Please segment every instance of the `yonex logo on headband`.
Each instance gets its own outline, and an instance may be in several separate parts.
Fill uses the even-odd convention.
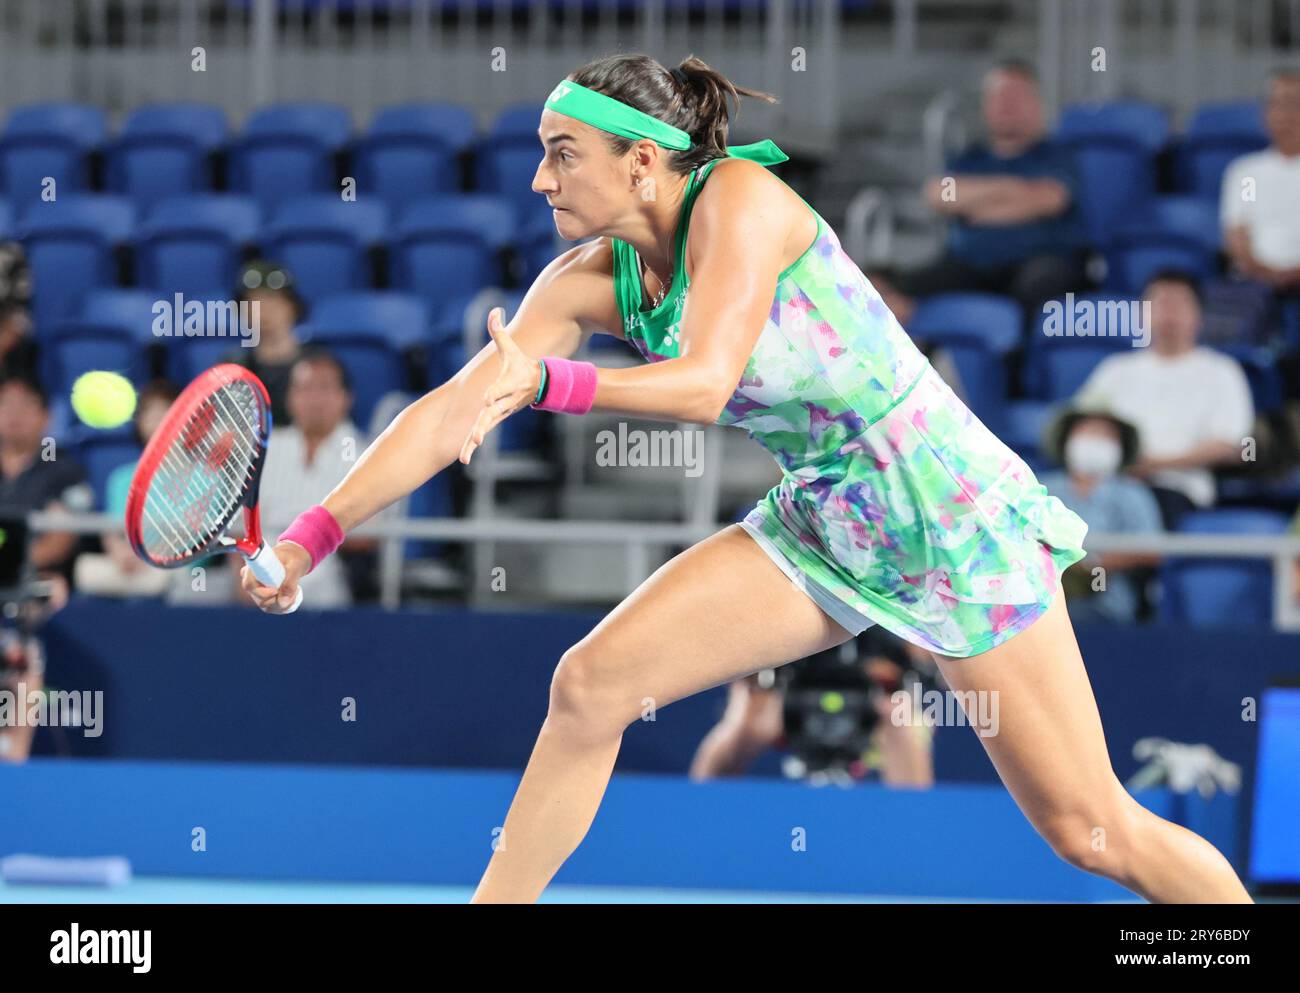
[[[556,101],[571,93],[571,87],[563,82],[556,86],[549,96],[547,101]]]

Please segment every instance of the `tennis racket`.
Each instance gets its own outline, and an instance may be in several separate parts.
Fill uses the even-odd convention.
[[[234,364],[219,364],[199,375],[178,397],[144,451],[131,481],[126,510],[126,534],[133,549],[147,564],[163,568],[177,568],[213,552],[235,551],[243,555],[255,577],[264,585],[278,589],[286,574],[282,564],[262,537],[257,492],[271,426],[270,400],[264,384],[249,370]],[[242,507],[245,535],[234,538],[224,532]],[[286,612],[296,611],[303,598],[300,586],[293,604]]]

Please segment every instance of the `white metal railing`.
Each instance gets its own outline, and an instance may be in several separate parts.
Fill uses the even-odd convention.
[[[1070,103],[1138,97],[1167,105],[1183,120],[1196,106],[1209,101],[1243,100],[1259,96],[1268,72],[1294,55],[1300,44],[1300,0],[1021,0],[1038,17],[1038,63],[1045,99],[1050,112]],[[1097,60],[1097,49],[1104,49],[1104,69]],[[1288,38],[1290,49],[1281,48],[1280,40]]]
[[[867,187],[858,191],[850,200],[846,209],[844,225],[844,247],[849,256],[863,268],[888,264],[894,261],[895,215],[894,202],[888,190],[880,187]]]
[[[649,575],[653,552],[667,547],[691,545],[721,530],[722,524],[612,521],[430,518],[373,519],[351,532],[352,536],[381,538],[381,602],[388,608],[400,607],[401,543],[406,539],[464,542],[513,542],[546,545],[622,545],[627,551],[623,593],[629,593]],[[1280,630],[1300,630],[1300,617],[1293,568],[1300,559],[1300,537],[1276,535],[1204,534],[1162,533],[1158,534],[1088,533],[1086,547],[1090,553],[1140,553],[1164,557],[1268,560],[1273,566],[1273,625]],[[32,531],[60,531],[94,535],[121,529],[121,519],[107,514],[33,512],[27,516]],[[265,533],[274,533],[290,522],[265,522]]]

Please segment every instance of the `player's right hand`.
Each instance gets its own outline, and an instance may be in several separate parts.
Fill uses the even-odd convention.
[[[284,614],[292,607],[297,593],[299,581],[311,568],[311,559],[306,550],[293,542],[279,542],[271,551],[285,568],[285,578],[278,589],[263,585],[246,564],[241,571],[241,586],[262,611],[274,614]]]

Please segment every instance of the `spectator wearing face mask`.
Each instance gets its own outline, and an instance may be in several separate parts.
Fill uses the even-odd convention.
[[[1158,533],[1164,530],[1157,500],[1146,486],[1120,472],[1137,458],[1139,439],[1135,426],[1105,411],[1074,408],[1063,413],[1050,429],[1048,445],[1057,460],[1064,464],[1064,471],[1042,474],[1041,483],[1087,523],[1091,534],[1126,533]],[[1135,621],[1141,597],[1132,570],[1155,565],[1156,555],[1114,552],[1097,555],[1091,554],[1068,570],[1061,579],[1075,621],[1130,622]]]

